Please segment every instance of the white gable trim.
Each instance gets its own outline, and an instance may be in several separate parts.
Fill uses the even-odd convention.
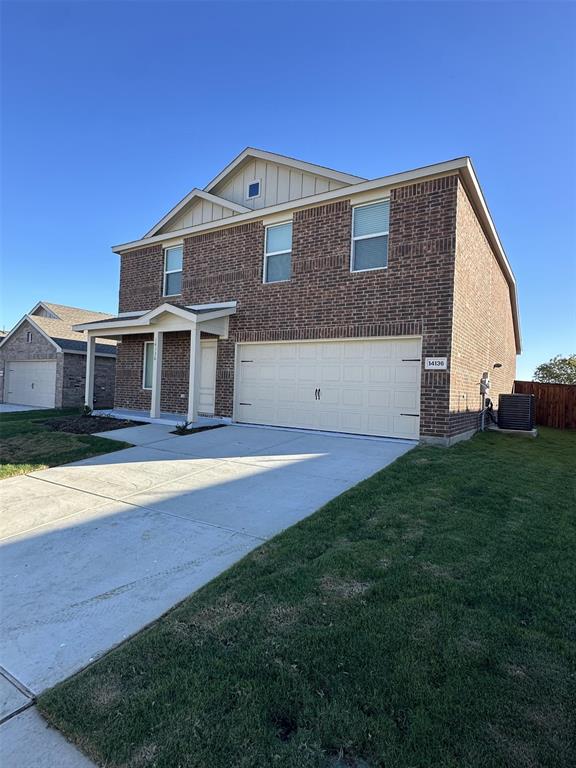
[[[24,322],[28,321],[36,331],[55,347],[56,351],[61,352],[63,351],[61,347],[36,324],[31,316],[32,315],[25,315],[4,338],[0,339],[0,347],[2,347],[21,326]]]
[[[61,320],[61,318],[49,307],[43,302],[39,301],[32,309],[29,314],[32,315],[36,312],[37,309],[41,307],[50,314],[52,319],[57,319]]]
[[[111,329],[118,331],[118,335],[122,335],[123,329],[138,328],[153,325],[156,318],[164,314],[168,314],[185,321],[191,325],[204,323],[208,320],[213,320],[225,317],[236,313],[236,301],[217,304],[195,305],[194,309],[183,308],[167,303],[161,305],[139,316],[128,319],[113,319],[108,321],[77,324],[72,327],[77,331],[87,331],[94,337],[103,337],[117,334],[111,333]],[[197,316],[196,312],[205,309],[212,310]]]
[[[237,213],[245,213],[251,211],[251,209],[242,205],[232,202],[200,189],[195,188],[185,197],[158,222],[149,232],[144,235],[145,238],[153,236],[175,216],[189,203],[195,198],[202,199],[221,206]]]
[[[365,180],[364,178],[334,170],[326,167],[302,161],[286,156],[249,147],[244,150],[215,177],[204,189],[207,193],[216,186],[240,164],[247,158],[250,157],[289,166],[308,173],[322,176],[348,184],[355,184]]]

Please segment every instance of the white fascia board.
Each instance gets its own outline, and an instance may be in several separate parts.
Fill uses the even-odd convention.
[[[465,186],[471,198],[484,230],[492,247],[509,286],[516,345],[516,353],[520,354],[522,348],[516,280],[512,269],[503,247],[486,202],[471,160],[467,157],[467,165],[461,170]]]
[[[220,309],[237,308],[237,301],[231,301],[229,302],[220,302],[208,304],[187,305],[187,309],[189,309],[193,311],[211,309]]]
[[[209,193],[204,190],[195,188],[178,203],[158,222],[145,234],[145,238],[155,235],[168,221],[175,216],[189,203],[195,198],[206,200],[238,213],[243,213],[251,211],[252,209]]]
[[[115,320],[103,322],[97,322],[76,324],[72,326],[73,330],[78,331],[88,331],[92,336],[97,337],[100,329],[107,331],[112,328],[117,328],[130,327],[139,323],[141,315],[134,318],[122,320]],[[103,336],[115,335],[108,332],[101,334]]]
[[[252,210],[248,213],[238,215],[229,220],[219,220],[182,229],[170,233],[170,237],[183,237],[214,229],[220,229],[238,225],[247,221],[261,219],[268,215],[311,207],[324,202],[350,197],[355,194],[385,187],[396,186],[427,177],[444,174],[464,168],[468,162],[468,158],[457,158],[457,159],[375,179],[361,182],[353,185],[260,209]],[[112,250],[117,253],[160,242],[166,239],[167,235],[154,236],[113,246]]]
[[[319,175],[349,184],[354,184],[365,180],[365,178],[337,171],[333,169],[299,160],[279,154],[249,147],[244,150],[215,177],[209,184],[205,186],[204,190],[208,192],[216,186],[239,165],[248,157],[281,164],[286,165],[311,174]]]
[[[76,350],[64,349],[63,352],[65,355],[70,354],[86,355],[87,353],[86,351]],[[98,357],[116,358],[118,354],[95,352],[95,356]]]
[[[24,322],[28,321],[34,328],[42,336],[59,352],[63,351],[61,347],[34,322],[33,318],[29,315],[24,315],[21,319],[7,335],[0,340],[0,347],[4,345]]]

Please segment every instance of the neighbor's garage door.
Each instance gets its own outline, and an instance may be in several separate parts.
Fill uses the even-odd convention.
[[[421,348],[420,338],[317,342],[242,344],[238,346],[236,398],[236,418],[238,422],[307,428],[416,439],[419,435]]]
[[[6,366],[7,378],[7,393],[4,401],[9,403],[27,405],[54,407],[55,401],[56,369],[56,361],[27,361],[23,362],[8,362]]]

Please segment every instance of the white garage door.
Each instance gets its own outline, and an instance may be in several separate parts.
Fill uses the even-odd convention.
[[[286,426],[415,439],[419,437],[421,342],[419,338],[403,338],[320,342],[244,344],[238,346],[236,398],[236,420],[240,422]]]
[[[21,361],[6,363],[7,385],[6,402],[16,404],[54,407],[55,401],[56,371],[56,361]]]

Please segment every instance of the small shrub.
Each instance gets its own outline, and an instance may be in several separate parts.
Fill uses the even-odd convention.
[[[176,427],[174,431],[179,435],[186,435],[191,427],[193,422],[189,421],[185,421],[180,423],[176,426]]]

